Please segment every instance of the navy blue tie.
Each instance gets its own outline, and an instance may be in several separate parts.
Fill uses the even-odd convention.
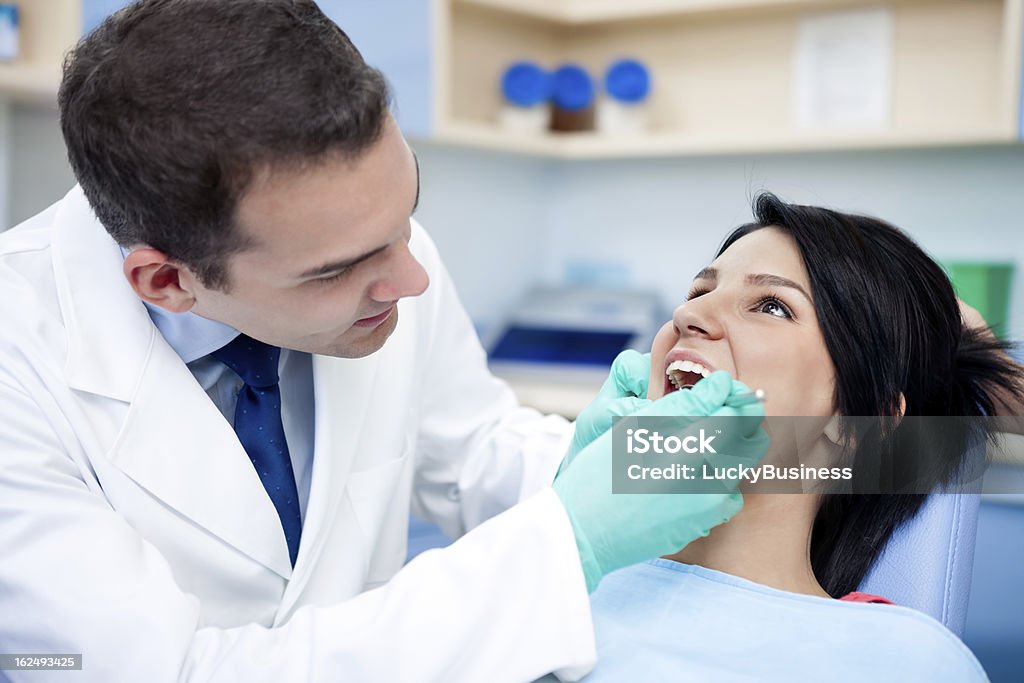
[[[252,462],[279,515],[287,543],[292,567],[295,563],[302,530],[302,523],[296,484],[282,422],[278,367],[280,348],[271,346],[242,334],[212,355],[240,376],[244,383],[238,394],[234,423],[236,434]]]

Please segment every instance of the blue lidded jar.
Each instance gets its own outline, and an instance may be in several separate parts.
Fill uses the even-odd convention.
[[[642,62],[634,59],[621,59],[612,63],[606,72],[604,84],[605,95],[600,104],[597,119],[597,127],[601,132],[624,133],[638,133],[646,131],[649,126],[647,104],[651,89],[651,78],[649,70]]]
[[[595,113],[595,86],[593,80],[583,67],[571,63],[560,66],[552,75],[551,114],[551,131],[582,131],[593,130]]]
[[[504,103],[499,113],[499,122],[504,128],[512,130],[541,131],[546,130],[549,118],[549,101],[551,94],[551,75],[543,68],[533,62],[521,61],[512,64],[504,71],[501,81],[501,90]]]

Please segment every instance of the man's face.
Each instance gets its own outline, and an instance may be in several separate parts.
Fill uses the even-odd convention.
[[[238,204],[236,215],[237,226],[254,241],[251,247],[228,258],[229,291],[224,292],[193,285],[196,300],[192,311],[204,317],[220,321],[266,343],[311,353],[350,358],[366,356],[379,349],[397,326],[399,298],[421,295],[428,285],[428,275],[407,247],[411,232],[411,214],[418,199],[419,184],[417,164],[393,119],[389,119],[379,140],[355,159],[331,157],[306,169],[266,172],[257,178]]]

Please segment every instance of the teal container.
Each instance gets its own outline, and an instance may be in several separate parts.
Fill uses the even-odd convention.
[[[994,333],[1002,339],[1006,333],[1009,315],[1009,306],[1014,267],[1013,263],[998,263],[946,261],[943,265],[950,277],[958,296],[977,310],[991,327]]]

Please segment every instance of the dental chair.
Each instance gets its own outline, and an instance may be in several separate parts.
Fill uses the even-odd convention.
[[[966,620],[975,546],[980,496],[977,492],[962,493],[932,493],[920,511],[910,522],[895,532],[858,590],[882,596],[897,604],[913,608],[928,614],[942,623],[957,636],[961,636]]]
[[[924,612],[942,623],[957,636],[961,636],[965,625],[972,574],[980,497],[979,493],[932,493],[917,515],[908,523],[896,531],[864,580],[858,590],[882,596],[898,604]],[[446,546],[450,541],[437,527],[411,517],[409,536],[409,559],[427,549]]]
[[[960,488],[958,493],[931,493],[917,514],[906,524],[896,530],[859,587],[858,591],[882,596],[897,604],[924,612],[939,621],[960,638],[966,621],[974,558],[980,500],[981,478]],[[432,524],[410,516],[408,560],[427,549],[446,546],[452,541]],[[984,462],[985,448],[980,448],[967,457]]]

